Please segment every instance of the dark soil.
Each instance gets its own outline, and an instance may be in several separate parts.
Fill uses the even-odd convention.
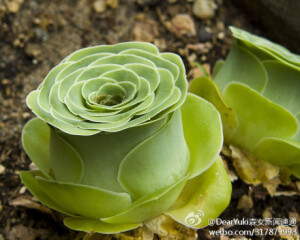
[[[195,77],[199,72],[193,63],[198,62],[202,64],[209,70],[217,59],[226,57],[231,44],[231,37],[227,27],[234,25],[259,34],[263,34],[258,26],[251,25],[243,13],[232,5],[230,1],[215,0],[217,8],[215,17],[210,20],[200,20],[192,14],[192,2],[184,0],[170,1],[144,1],[124,0],[108,2],[117,2],[117,6],[108,6],[104,12],[100,13],[94,9],[92,0],[53,0],[49,1],[35,0],[0,0],[0,240],[6,239],[11,240],[63,240],[74,239],[76,234],[63,226],[60,216],[41,205],[33,199],[27,189],[21,184],[18,173],[22,170],[29,169],[30,161],[23,150],[21,143],[21,132],[25,123],[34,116],[27,107],[25,101],[27,94],[38,86],[50,69],[60,62],[64,57],[76,50],[87,46],[103,44],[112,44],[126,41],[137,40],[154,42],[163,51],[168,51],[180,54],[184,60],[189,79]],[[285,194],[271,197],[262,186],[255,187],[244,183],[239,179],[233,182],[233,188],[232,201],[228,209],[222,214],[221,219],[246,218],[290,218],[296,216],[299,228],[300,197],[298,188],[298,193],[293,189],[282,187]],[[192,23],[186,27],[185,32],[170,29],[168,23],[178,14],[187,14],[191,17]],[[249,196],[253,203],[253,207],[236,208],[243,195]],[[197,231],[200,239],[220,239],[222,238],[209,236],[208,229],[219,229],[215,226]],[[277,236],[254,237],[250,238],[281,239]],[[239,226],[225,226],[225,229],[245,229]],[[191,31],[193,22],[196,32]],[[297,179],[292,179],[295,184]]]

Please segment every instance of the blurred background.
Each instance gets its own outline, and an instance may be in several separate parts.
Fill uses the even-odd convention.
[[[233,25],[268,38],[285,46],[294,52],[300,54],[300,26],[299,22],[300,8],[300,0],[102,0],[0,0],[0,240],[38,240],[48,240],[73,239],[76,234],[64,228],[58,216],[50,210],[37,202],[20,182],[18,171],[32,167],[21,146],[21,132],[25,122],[34,117],[24,102],[27,94],[38,86],[50,69],[60,62],[63,58],[74,51],[84,47],[102,44],[113,44],[126,41],[145,41],[154,43],[161,51],[170,51],[178,54],[183,58],[189,80],[203,74],[195,62],[201,63],[208,73],[217,59],[225,58],[230,48],[232,39],[227,26]],[[221,217],[223,219],[261,217],[296,217],[299,223],[299,192],[292,189],[284,189],[286,193],[271,197],[263,186],[250,186],[243,183],[232,172],[233,190],[232,203]],[[204,228],[198,232],[200,239],[213,239]]]

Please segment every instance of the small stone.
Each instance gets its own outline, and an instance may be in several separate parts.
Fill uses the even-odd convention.
[[[208,50],[213,48],[213,46],[211,42],[207,42],[203,44],[205,45],[205,49],[206,47]]]
[[[262,216],[264,219],[267,218],[272,218],[272,214],[271,211],[272,209],[273,208],[269,207],[267,208],[263,211]]]
[[[204,62],[207,60],[207,56],[203,55],[202,55],[200,59],[203,63]]]
[[[202,27],[198,30],[197,37],[198,35],[198,40],[201,42],[205,42],[210,41],[211,37],[211,33],[208,32],[205,28],[206,27]]]
[[[3,207],[1,201],[0,202],[0,213],[3,209]]]
[[[170,16],[174,16],[182,12],[181,5],[179,4],[173,4],[175,5],[170,5],[167,10],[167,12]]]
[[[197,0],[194,2],[193,9],[193,14],[200,19],[210,19],[214,17],[215,15],[215,8],[214,4],[210,1],[206,0]]]
[[[204,44],[202,43],[197,43],[195,44],[187,44],[186,47],[188,49],[194,51],[199,54],[202,54],[206,52],[206,48]]]
[[[119,0],[107,0],[106,3],[106,5],[113,9],[117,8],[119,4]]]
[[[24,186],[23,185],[19,191],[20,194],[24,194],[26,192],[27,188]]]
[[[253,203],[252,198],[245,194],[239,199],[237,207],[239,209],[249,209],[253,207]]]
[[[36,57],[42,54],[42,50],[40,46],[41,45],[35,44],[31,44],[31,43],[27,45],[25,49],[25,53],[29,56],[32,57]]]
[[[39,7],[38,3],[36,1],[32,0],[30,1],[29,2],[29,8],[35,10]]]
[[[41,19],[39,18],[34,18],[33,21],[34,24],[39,25],[41,24]]]
[[[196,34],[195,26],[194,22],[191,17],[187,14],[179,14],[172,18],[173,31],[177,34],[180,35],[195,36]]]
[[[220,32],[217,34],[217,38],[220,40],[223,40],[225,37],[225,33],[224,32]]]
[[[220,31],[225,31],[225,26],[224,22],[220,21],[217,21],[216,26],[217,30]]]
[[[40,28],[35,28],[34,30],[35,34],[40,40],[45,41],[49,39],[49,34],[45,31]]]
[[[203,76],[203,73],[201,69],[197,67],[193,68],[189,71],[189,72],[187,76],[188,76],[188,79],[193,79]]]
[[[22,115],[23,119],[29,118],[30,117],[30,113],[26,112],[25,111]]]
[[[5,171],[5,167],[2,165],[0,165],[0,174],[4,173]]]
[[[156,36],[157,37],[159,34],[158,29],[156,24],[157,23],[151,20],[147,20],[145,21],[136,23],[133,29],[134,40],[137,41],[153,42]]]
[[[165,51],[167,47],[166,40],[163,38],[159,39],[155,39],[154,41],[154,44],[158,47],[160,51]]]
[[[145,19],[145,14],[141,13],[138,13],[135,17],[136,20],[139,21],[144,21]]]
[[[18,1],[6,1],[6,4],[9,12],[13,13],[17,13],[19,11],[20,7],[20,2]]]
[[[8,85],[10,83],[8,79],[3,79],[2,81],[2,85]]]
[[[31,164],[30,162],[29,169],[32,171],[39,170],[33,162]]]
[[[96,13],[101,13],[106,11],[106,2],[103,0],[98,0],[93,3],[93,8]]]
[[[197,57],[198,56],[194,53],[190,54],[187,58],[188,62],[189,62],[190,66],[193,66],[196,61]]]

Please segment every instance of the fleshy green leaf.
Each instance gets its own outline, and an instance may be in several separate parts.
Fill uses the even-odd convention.
[[[175,79],[176,83],[176,85],[181,91],[181,96],[178,102],[169,109],[169,112],[175,110],[175,109],[183,104],[186,98],[187,94],[188,85],[186,77],[186,72],[184,64],[182,60],[178,55],[170,53],[162,53],[161,56],[163,58],[174,63],[178,66],[180,71],[177,79]]]
[[[296,177],[300,178],[300,164],[297,164],[290,166],[289,169]]]
[[[102,132],[118,132],[122,130],[155,121],[178,109],[185,99],[187,91],[187,84],[184,65],[180,57],[171,53],[160,54],[155,46],[149,43],[135,42],[130,42],[109,46],[105,45],[82,49],[72,54],[66,58],[50,72],[37,90],[31,93],[27,99],[27,104],[38,117],[62,131],[74,135],[91,135]]]
[[[281,139],[275,138],[265,138],[260,141],[255,147],[253,151],[253,152],[258,158],[263,159],[275,165],[277,165],[283,167],[288,167],[295,164],[300,164],[300,143],[288,140]]]
[[[35,176],[45,176],[39,171],[22,171],[21,170],[20,175],[22,182],[38,200],[49,207],[64,214],[72,216],[72,214],[67,212],[67,211],[56,204],[56,202],[51,199],[45,191],[46,189],[41,188],[36,179]]]
[[[272,42],[262,37],[257,36],[241,29],[231,26],[230,29],[233,33],[234,37],[238,39],[248,46],[252,47],[251,50],[254,48],[256,53],[259,50],[265,54],[267,54],[272,57],[277,59],[282,62],[285,62],[291,66],[297,68],[297,66],[300,66],[300,56],[296,54],[291,53],[289,50],[278,44]]]
[[[53,117],[50,113],[43,110],[39,105],[37,101],[38,93],[40,92],[36,91],[33,91],[28,95],[26,100],[27,104],[37,116],[46,122],[54,126],[59,129],[64,129],[65,132],[70,134],[83,135],[87,136],[88,135],[92,135],[100,131],[95,130],[87,129],[81,129],[66,123]]]
[[[247,50],[234,44],[233,44],[232,48],[223,65],[214,78],[214,80],[218,85],[223,93],[227,85],[231,82],[239,82],[244,84],[252,88],[258,92],[262,92],[267,82],[267,75],[264,66],[260,60],[253,54]]]
[[[115,133],[102,133],[87,137],[71,135],[60,132],[59,135],[69,143],[76,150],[83,160],[84,166],[83,165],[84,173],[81,183],[87,185],[94,186],[118,192],[123,192],[125,191],[120,185],[117,179],[119,167],[122,160],[134,147],[157,132],[165,123],[167,119],[162,119],[150,124],[129,129]]]
[[[165,211],[175,202],[183,188],[187,180],[188,175],[169,187],[150,194],[142,197],[133,203],[129,208],[114,216],[107,218],[100,219],[105,222],[114,224],[131,223],[140,223],[157,216]]]
[[[34,164],[40,169],[47,178],[50,178],[51,173],[50,150],[50,129],[48,125],[43,121],[38,118],[35,118],[26,123],[23,129],[22,134],[22,143],[25,150]]]
[[[297,114],[300,110],[300,72],[281,63],[273,60],[274,61],[263,61],[267,71],[269,80],[267,85],[262,95],[271,101],[285,108],[293,114]]]
[[[181,107],[183,127],[184,131],[184,135],[191,155],[190,170],[191,172],[190,177],[196,177],[210,167],[216,159],[221,149],[223,143],[223,139],[221,121],[219,114],[212,104],[201,98],[189,93],[185,102]]]
[[[207,226],[210,218],[215,219],[223,212],[230,202],[232,186],[222,161],[219,157],[216,162],[206,171],[200,175],[188,181],[176,202],[166,214],[182,224],[192,228],[201,228]]]
[[[224,138],[225,142],[229,141],[234,131],[237,126],[237,118],[235,114],[231,108],[226,104],[220,91],[218,87],[215,82],[214,82],[210,79],[206,77],[198,77],[200,78],[193,79],[190,83],[189,91],[205,99],[214,105],[221,115],[223,128]]]
[[[294,116],[283,108],[271,102],[259,94],[255,91],[244,85],[236,83],[231,83],[225,90],[224,95],[224,99],[237,115],[239,124],[231,140],[231,144],[242,147],[251,152],[256,143],[260,140],[267,137],[274,137],[288,139],[292,137],[297,132],[298,124]]]
[[[121,44],[111,45],[104,45],[81,49],[75,52],[64,60],[65,61],[75,61],[79,60],[85,56],[95,54],[101,52],[119,53],[130,48],[141,49],[150,53],[157,55],[159,54],[159,52],[156,46],[152,44],[144,42],[136,42],[132,41],[134,42],[119,43]]]
[[[299,126],[298,131],[296,134],[296,135],[293,136],[292,140],[299,142],[300,142],[300,111],[296,116],[298,123],[298,128]]]
[[[83,173],[83,163],[81,158],[78,154],[76,150],[67,142],[56,134],[55,129],[51,129],[50,140],[50,155],[51,165],[55,179],[62,182],[79,183],[82,177]]]
[[[215,77],[224,64],[225,61],[220,59],[218,60],[217,60],[213,68],[212,73],[212,77],[215,78]]]
[[[136,198],[139,198],[164,188],[172,185],[180,179],[185,176],[188,171],[190,160],[190,154],[184,138],[180,111],[178,109],[172,116],[171,118],[160,131],[146,139],[145,141],[138,145],[126,155],[120,165],[118,180],[124,188]]]
[[[68,228],[79,231],[90,232],[107,234],[111,234],[118,233],[134,229],[143,225],[138,223],[132,224],[111,224],[103,222],[99,220],[98,220],[83,218],[68,217],[64,219],[64,223]]]
[[[68,183],[64,183],[52,180],[48,180],[40,176],[36,176],[34,172],[22,172],[21,176],[23,182],[41,202],[50,207],[71,216],[83,216],[89,218],[98,219],[102,217],[109,217],[127,208],[131,203],[131,199],[128,193],[118,193],[106,190],[88,186]]]

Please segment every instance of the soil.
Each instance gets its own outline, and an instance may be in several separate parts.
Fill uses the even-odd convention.
[[[194,61],[200,63],[209,71],[217,59],[226,57],[232,41],[228,26],[234,25],[258,34],[263,34],[259,27],[248,22],[247,17],[228,0],[215,0],[216,9],[214,18],[207,20],[201,20],[194,16],[192,12],[193,1],[181,0],[150,1],[144,0],[107,0],[105,9],[101,9],[91,0],[53,0],[49,1],[35,0],[0,0],[0,239],[15,240],[67,240],[75,238],[76,232],[69,230],[63,226],[60,215],[39,204],[21,183],[18,173],[31,167],[30,162],[21,145],[21,132],[25,123],[34,116],[27,107],[25,101],[27,94],[38,86],[50,69],[60,62],[63,58],[74,51],[83,47],[102,44],[114,44],[120,42],[136,40],[154,42],[163,51],[168,51],[180,54],[185,62],[189,80],[198,75],[200,70],[195,66]],[[292,186],[299,186],[299,182],[293,178],[288,186],[279,186],[280,194],[271,197],[268,192],[262,185],[256,186],[245,184],[238,177],[233,183],[232,203],[220,217],[222,219],[247,218],[297,218],[299,228],[300,197],[299,188],[295,190]],[[199,239],[222,239],[209,235],[208,230],[223,227],[228,230],[253,229],[253,226],[247,227],[222,225],[206,228],[198,231]],[[251,237],[253,239],[283,239],[279,236],[272,236]],[[240,238],[247,239],[251,236],[241,235]],[[233,236],[221,238],[228,239]],[[229,162],[231,170],[234,171]]]

